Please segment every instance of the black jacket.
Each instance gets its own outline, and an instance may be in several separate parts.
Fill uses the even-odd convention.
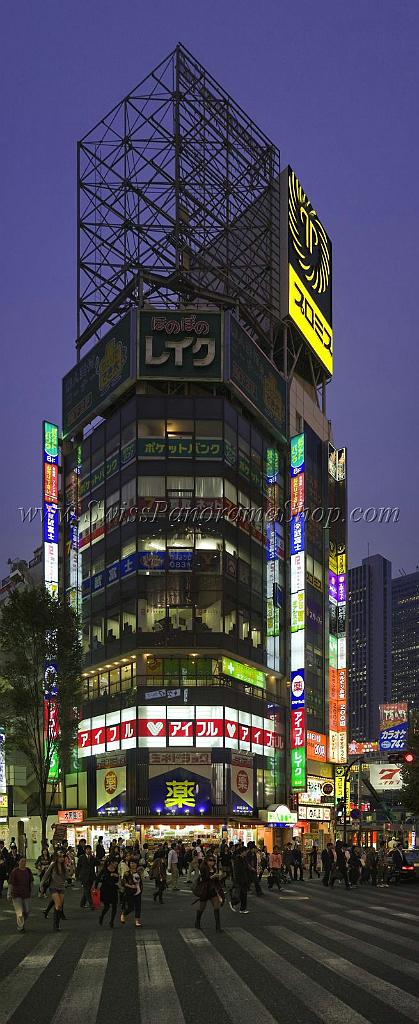
[[[249,888],[251,881],[251,874],[247,858],[240,855],[233,857],[232,865],[233,873],[233,879],[239,888]]]
[[[93,855],[89,858],[84,854],[82,854],[79,859],[76,871],[76,876],[83,885],[92,885],[95,879],[95,861]]]

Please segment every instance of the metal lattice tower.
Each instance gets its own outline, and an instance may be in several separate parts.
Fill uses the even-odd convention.
[[[130,305],[183,306],[235,306],[265,349],[272,351],[279,327],[279,151],[182,45],[178,47],[79,142],[78,154],[78,352],[87,341],[119,317]]]

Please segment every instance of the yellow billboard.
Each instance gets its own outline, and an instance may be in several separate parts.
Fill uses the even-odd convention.
[[[330,239],[314,208],[291,167],[287,167],[281,174],[281,315],[292,321],[330,377],[333,371],[332,290],[332,248]]]

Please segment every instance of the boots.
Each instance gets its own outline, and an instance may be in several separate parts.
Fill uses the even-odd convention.
[[[54,910],[53,918],[54,918],[53,924],[53,928],[54,932],[59,930],[60,916],[60,911],[55,909]]]
[[[50,911],[54,906],[54,901],[52,900],[50,900],[46,908],[43,912],[45,918],[47,918]]]
[[[220,919],[220,911],[221,910],[218,909],[214,910],[215,926],[216,932],[220,932],[222,931]]]
[[[201,928],[201,920],[203,911],[199,910],[198,910],[196,914],[195,924],[195,928],[200,930]]]

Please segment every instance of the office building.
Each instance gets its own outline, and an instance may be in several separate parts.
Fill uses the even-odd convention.
[[[113,111],[111,129],[107,117],[79,143],[79,262],[77,362],[63,381],[63,587],[82,617],[85,701],[79,713],[78,770],[66,778],[66,807],[90,834],[141,830],[142,837],[230,834],[265,838],[265,825],[298,824],[302,833],[330,822],[333,800],[321,785],[346,758],[346,451],[334,448],[326,412],[326,388],[333,366],[330,241],[292,169],[280,173],[278,149],[181,45]],[[326,525],[319,514],[332,504],[340,510],[336,521]],[[274,817],[294,793],[295,811]],[[101,223],[100,238],[92,229],[92,217]],[[155,110],[155,80],[159,81],[159,100]],[[303,516],[307,503],[318,515]]]
[[[363,559],[362,564],[349,570],[348,579],[349,590],[348,607],[348,686],[349,708],[349,739],[359,741],[376,741],[379,735],[379,706],[392,700],[391,612],[391,563],[379,554]]]
[[[396,702],[408,702],[408,710],[419,709],[419,570],[411,573],[401,575],[392,580],[392,645],[393,667],[392,699]]]

